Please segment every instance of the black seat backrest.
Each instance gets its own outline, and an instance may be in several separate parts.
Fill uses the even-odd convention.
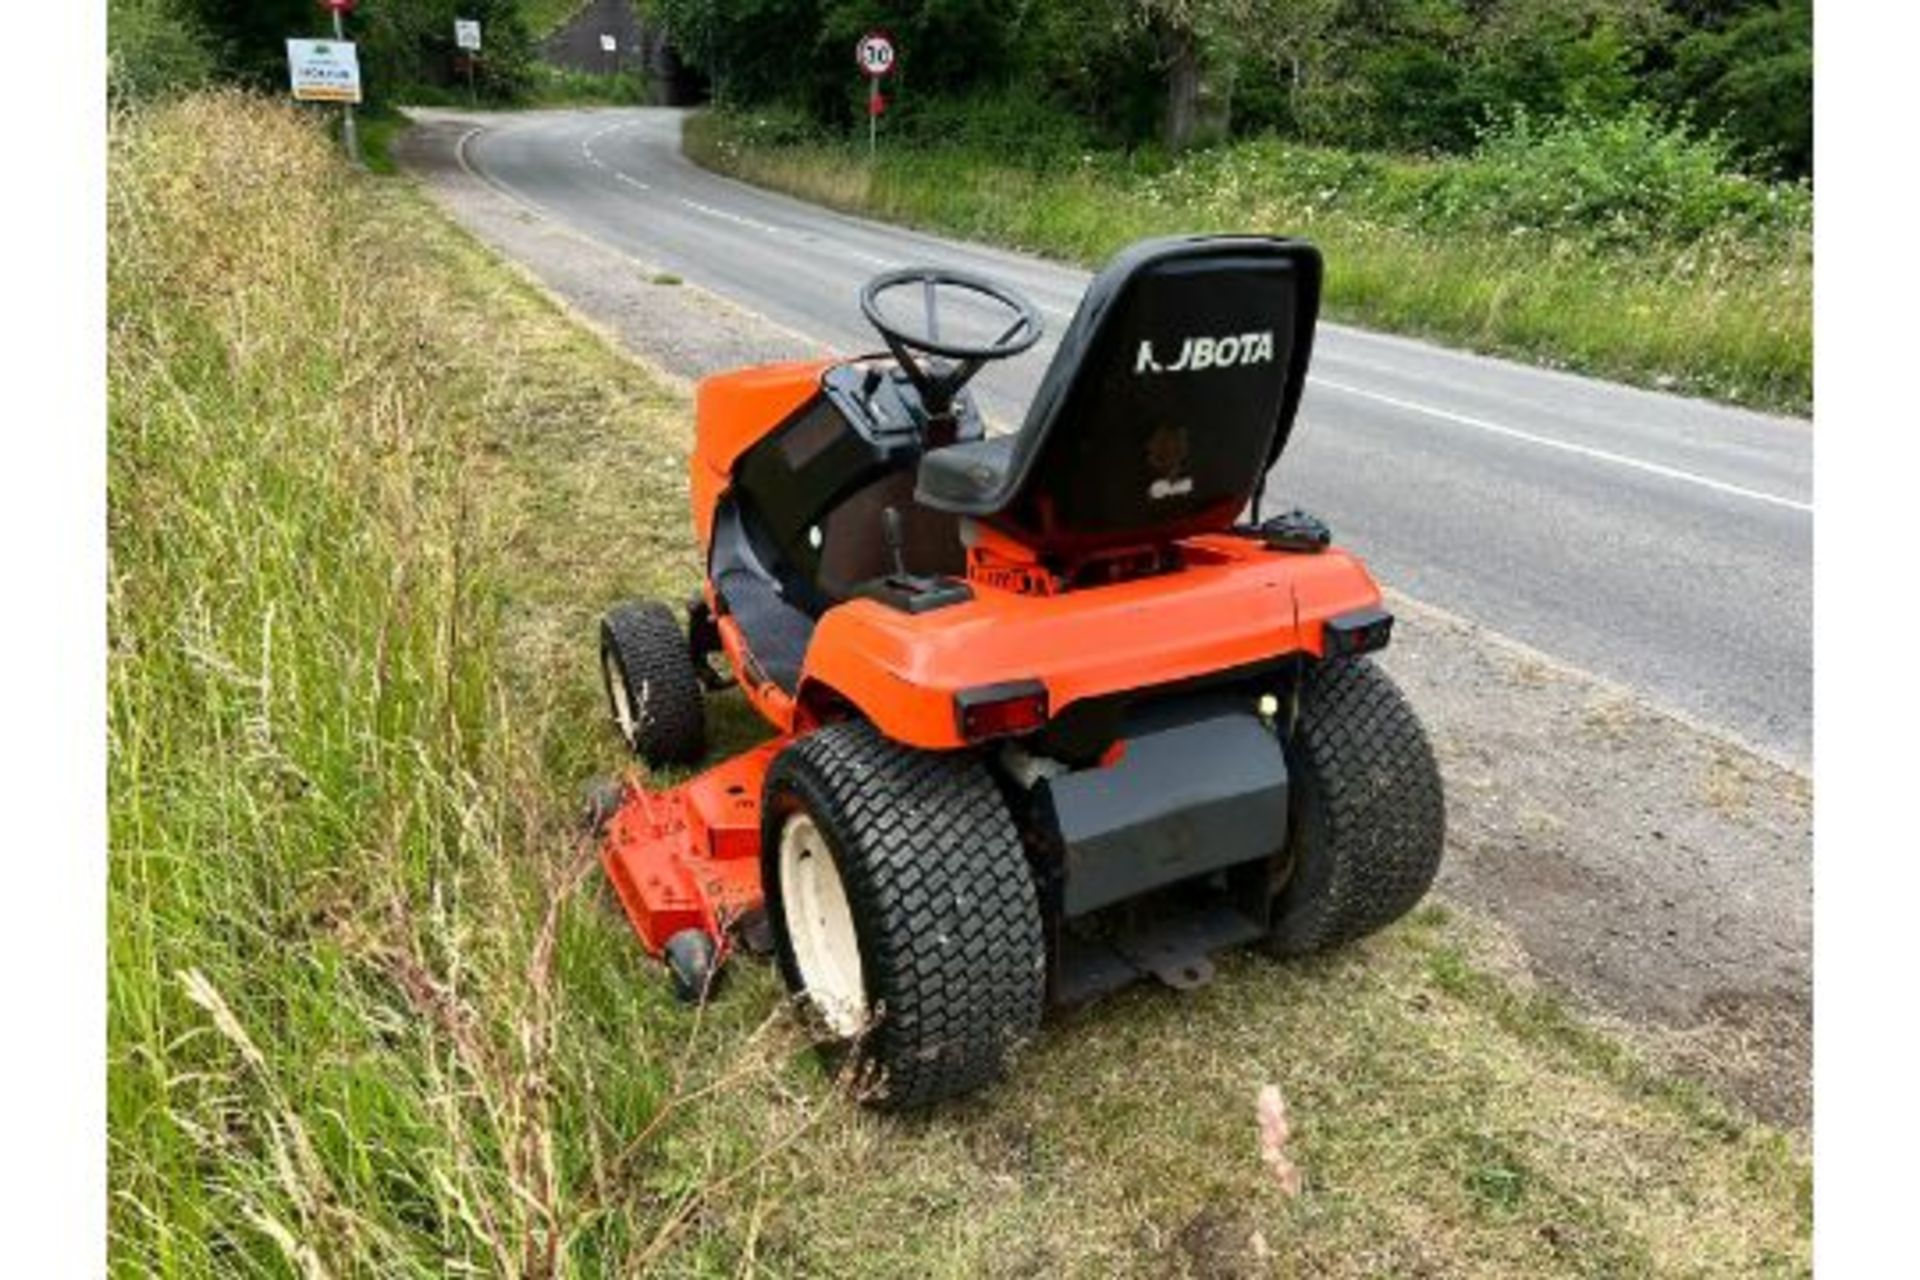
[[[1002,447],[997,464],[974,473],[987,482],[971,495],[937,504],[997,524],[1043,553],[1071,555],[1225,528],[1238,516],[1286,443],[1305,379],[1319,302],[1322,268],[1318,250],[1304,242],[1243,235],[1143,240],[1119,254],[1091,282],[1009,451]]]

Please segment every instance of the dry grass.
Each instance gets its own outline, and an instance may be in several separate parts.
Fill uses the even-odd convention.
[[[697,572],[683,503],[687,407],[454,231],[405,186],[348,176],[293,113],[242,98],[212,98],[116,123],[112,146],[110,1112],[113,1264],[120,1273],[870,1275],[1800,1274],[1808,1268],[1810,1174],[1803,1142],[1746,1122],[1529,988],[1496,937],[1438,908],[1347,955],[1291,968],[1240,956],[1198,996],[1140,990],[1052,1024],[1004,1090],[915,1120],[889,1121],[851,1108],[805,1053],[764,966],[738,965],[723,998],[698,1018],[674,1006],[620,919],[570,824],[575,786],[614,762],[589,659],[594,615],[614,597],[684,592]],[[1258,1155],[1254,1097],[1271,1082],[1288,1100],[1304,1193],[1284,1196]],[[736,700],[715,707],[723,747],[758,732]]]

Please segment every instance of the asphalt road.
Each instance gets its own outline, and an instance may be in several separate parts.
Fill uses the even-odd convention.
[[[1811,763],[1812,426],[1339,326],[1322,324],[1301,421],[1269,484],[1269,504],[1299,504],[1326,519],[1388,586],[1621,684],[1796,766]],[[705,172],[680,156],[678,111],[635,109],[507,116],[463,139],[462,161],[493,184],[576,231],[838,349],[863,352],[878,345],[859,313],[855,292],[870,274],[917,262],[961,266],[1008,281],[1042,308],[1050,337],[1024,358],[986,370],[975,384],[988,414],[1016,423],[1088,279],[1084,270],[848,217]]]

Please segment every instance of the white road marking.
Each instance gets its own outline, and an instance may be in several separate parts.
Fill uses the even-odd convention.
[[[1308,383],[1484,432],[1697,486],[1729,495],[1806,513],[1814,511],[1811,503],[1745,487],[1653,462],[1530,432],[1452,411],[1367,390],[1317,376],[1309,376]]]
[[[679,196],[679,203],[709,216],[768,234],[781,235],[780,228],[690,199]]]
[[[599,158],[590,145],[619,128],[626,127],[624,122],[617,122],[601,128],[582,140],[581,149],[586,158],[595,166],[611,174],[617,179],[640,190],[652,190],[648,184],[628,174],[616,166],[608,164]]]

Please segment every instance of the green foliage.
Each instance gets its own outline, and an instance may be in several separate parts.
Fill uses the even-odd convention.
[[[924,0],[907,13],[876,0],[733,0],[721,6],[709,0],[645,0],[643,8],[669,31],[684,60],[708,76],[720,100],[756,103],[780,101],[799,105],[824,120],[846,122],[862,112],[866,86],[852,59],[859,36],[872,29],[888,30],[901,55],[890,84],[916,93],[947,94],[997,82],[1010,71],[1022,9],[992,0]]]
[[[618,74],[579,71],[543,62],[529,64],[526,82],[519,99],[523,105],[542,107],[605,105],[613,106],[644,105],[651,101],[649,81],[643,73],[626,70]]]
[[[518,0],[517,6],[528,30],[537,38],[544,38],[572,19],[586,4],[588,0]]]
[[[1094,264],[1137,237],[1203,229],[1309,235],[1329,257],[1327,307],[1340,318],[1666,387],[1774,408],[1803,409],[1811,403],[1811,191],[1805,185],[1764,183],[1728,171],[1726,140],[1664,126],[1643,110],[1618,118],[1539,121],[1525,114],[1486,134],[1473,156],[1418,159],[1292,142],[1273,135],[1172,157],[1153,149],[1078,151],[889,137],[876,166],[867,163],[864,146],[787,114],[775,125],[760,113],[696,116],[686,132],[689,154],[713,167],[848,209]]]
[[[457,16],[481,22],[484,48],[475,68],[475,85],[481,98],[508,103],[520,97],[530,86],[536,51],[517,0],[376,0],[361,7],[350,21],[350,33],[363,41],[365,69],[376,100],[401,101],[405,91],[417,85],[465,86],[462,55],[454,43],[453,23]]]
[[[761,1058],[746,1034],[775,1002],[766,982],[689,1029],[613,904],[574,822],[576,786],[617,758],[595,724],[599,693],[582,647],[600,603],[627,593],[680,596],[694,571],[683,507],[684,409],[433,213],[411,187],[352,176],[310,112],[226,92],[115,115],[109,145],[109,794],[107,1069],[109,1251],[116,1276],[645,1274],[677,1227],[665,1188],[700,1188],[758,1152],[715,1122],[712,1107],[780,1070],[795,1043]]]
[[[908,10],[875,0],[635,0],[724,104],[788,104],[823,124],[845,126],[863,119],[866,84],[851,62],[854,43],[868,29],[889,30],[901,55],[888,81],[889,127],[906,135],[1004,141],[1064,155],[1087,140],[1133,146],[1159,139],[1172,102],[1183,94],[1210,126],[1243,138],[1269,132],[1313,143],[1428,153],[1469,153],[1490,125],[1516,116],[1612,118],[1643,102],[1718,132],[1741,164],[1772,177],[1811,174],[1812,0],[1220,0],[922,0]],[[376,0],[348,20],[360,47],[370,101],[433,100],[442,90],[465,90],[450,27],[455,16],[480,18],[487,36],[477,83],[489,102],[643,101],[637,88],[598,89],[538,70],[532,31],[546,31],[577,9],[579,0]],[[309,0],[113,0],[110,44],[116,98],[136,99],[220,74],[271,92],[285,85],[284,38],[330,30],[325,13]]]
[[[1750,6],[1718,27],[1693,32],[1673,45],[1671,69],[1655,83],[1667,102],[1723,130],[1744,153],[1783,175],[1811,174],[1813,165],[1812,96],[1812,0],[1782,0]]]
[[[418,89],[466,87],[452,30],[455,17],[478,19],[482,24],[485,49],[475,69],[479,94],[492,101],[512,101],[529,88],[535,49],[518,0],[371,0],[346,17],[346,34],[358,43],[364,90],[369,105],[400,102],[419,95]],[[287,77],[284,41],[289,37],[317,37],[332,34],[331,16],[312,0],[170,0],[192,12],[215,41],[222,77],[271,93],[284,93]]]
[[[828,125],[855,121],[863,86],[849,64],[853,42],[869,26],[891,29],[901,52],[899,75],[888,81],[902,130],[914,132],[913,113],[955,121],[966,114],[933,101],[970,98],[972,111],[997,112],[1003,121],[1034,105],[1072,115],[1078,129],[1108,142],[1136,145],[1159,137],[1175,97],[1230,124],[1236,137],[1271,132],[1322,144],[1439,153],[1469,153],[1489,125],[1516,115],[1610,117],[1646,101],[1721,130],[1741,160],[1789,175],[1807,173],[1810,163],[1810,0],[1733,0],[1706,8],[1680,0],[1073,0],[1020,4],[935,0],[904,16],[873,0],[744,0],[720,7],[704,0],[648,0],[685,57],[710,75],[722,103],[792,103]],[[1067,130],[1047,123],[1037,133],[1050,146]]]
[[[108,11],[108,95],[118,106],[151,101],[187,92],[205,85],[215,73],[215,57],[208,36],[179,0],[111,0]]]
[[[884,126],[889,138],[917,145],[955,145],[990,153],[1020,155],[1032,162],[1077,155],[1094,146],[1088,127],[1059,101],[1024,86],[1014,86],[995,93],[972,98],[949,96],[908,99],[886,115]]]
[[[1517,234],[1575,236],[1606,247],[1639,248],[1689,244],[1715,236],[1740,238],[1756,244],[1786,244],[1811,232],[1812,195],[1805,186],[1760,182],[1738,172],[1730,144],[1720,134],[1697,135],[1682,127],[1664,125],[1647,110],[1637,108],[1612,117],[1566,117],[1543,121],[1522,113],[1484,136],[1470,164],[1450,166],[1430,194],[1435,208],[1446,221]]]

